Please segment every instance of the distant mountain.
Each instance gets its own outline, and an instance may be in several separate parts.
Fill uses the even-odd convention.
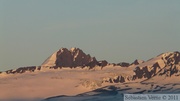
[[[108,99],[115,99],[122,95],[122,93],[180,93],[180,78],[180,52],[169,52],[161,54],[150,59],[148,61],[136,60],[132,63],[121,62],[116,64],[114,63],[109,63],[105,60],[97,61],[95,57],[91,57],[89,54],[85,54],[81,49],[77,48],[72,48],[69,50],[65,48],[61,48],[44,61],[41,66],[34,66],[22,67],[15,69],[5,71],[0,73],[0,89],[4,92],[0,94],[2,101],[9,100],[9,98],[19,97],[30,98],[38,98],[42,99],[47,98],[46,101],[55,101],[54,98],[58,100],[67,100],[72,98],[75,99],[82,99],[82,100],[90,97],[94,99],[101,96],[107,96]],[[54,95],[56,97],[50,97]]]
[[[167,77],[170,76],[175,75],[179,75],[180,73],[180,52],[176,52],[178,51],[174,52],[169,52],[161,54],[156,57],[149,60],[141,64],[138,65],[140,66],[137,66],[135,70],[134,70],[136,74],[140,77],[145,77],[150,78],[156,75],[166,75]]]
[[[61,48],[56,52],[54,53],[43,62],[41,66],[37,66],[21,67],[17,69],[4,71],[7,74],[11,74],[28,72],[32,72],[39,71],[44,68],[55,69],[64,67],[68,67],[72,68],[79,67],[83,68],[84,67],[89,67],[90,70],[96,66],[98,66],[102,67],[110,65],[106,60],[101,61],[97,61],[95,57],[91,57],[89,54],[85,54],[81,49],[77,48],[72,48],[69,50],[65,48]],[[154,76],[155,75],[162,75],[167,74],[165,75],[170,76],[174,74],[175,73],[179,73],[180,69],[180,53],[176,51],[177,52],[169,52],[161,54],[156,57],[152,58],[149,60],[148,61],[136,60],[132,63],[131,64],[124,62],[119,63],[114,65],[114,66],[129,67],[135,67],[134,72],[135,74],[132,79],[141,78],[150,78]],[[0,74],[2,73],[4,72],[0,72]],[[113,81],[111,80],[110,80],[111,82]]]
[[[65,67],[73,68],[78,67],[84,68],[85,67],[89,67],[90,70],[96,66],[104,67],[105,66],[111,65],[111,63],[107,64],[109,63],[105,60],[101,61],[97,61],[95,57],[91,57],[89,54],[85,54],[81,49],[77,48],[72,48],[69,50],[66,48],[62,48],[60,49],[54,53],[43,62],[41,66],[35,66],[21,67],[17,69],[5,71],[6,74],[11,74],[28,72],[32,72],[39,71],[45,68],[48,69],[55,69]],[[112,66],[131,67],[136,67],[134,70],[135,76],[134,74],[134,79],[137,78],[143,78],[141,77],[149,78],[155,75],[163,75],[165,74],[170,76],[175,73],[179,73],[180,67],[179,69],[180,61],[180,53],[176,51],[177,52],[169,52],[161,54],[156,57],[149,59],[151,60],[146,61],[140,60],[136,60],[132,63],[130,64],[125,62],[117,63],[119,64],[115,64]],[[0,74],[3,73],[5,72],[0,72]]]
[[[82,66],[80,67],[88,66],[92,68],[93,67],[97,65],[104,66],[108,65],[107,64],[107,60],[106,62],[104,61],[105,62],[100,61],[98,62],[95,57],[91,57],[89,54],[85,54],[81,49],[77,48],[72,48],[69,50],[65,48],[61,48],[60,50],[54,53],[47,59],[43,62],[41,66],[49,66],[64,67],[75,67]],[[101,64],[102,63],[104,64]]]
[[[24,73],[25,72],[30,72],[39,71],[44,68],[55,69],[65,67],[71,68],[80,67],[84,68],[85,67],[89,67],[89,69],[91,69],[96,66],[98,66],[103,67],[108,65],[108,62],[106,60],[98,61],[97,61],[95,57],[91,57],[89,54],[85,54],[81,49],[77,48],[72,48],[69,50],[66,48],[61,48],[50,56],[43,62],[41,66],[35,66],[21,67],[17,69],[13,70],[14,69],[5,71],[7,74]]]
[[[104,82],[116,83],[120,82],[120,83],[124,82],[131,81],[138,79],[149,79],[154,77],[155,76],[160,76],[171,77],[172,75],[176,76],[180,76],[180,52],[166,52],[168,53],[164,53],[145,62],[144,61],[136,60],[130,65],[129,64],[129,68],[133,68],[133,75],[122,75],[122,74],[114,76],[115,77],[110,77],[104,78]]]
[[[66,67],[71,67],[84,66],[90,63],[96,63],[97,61],[95,57],[91,57],[89,54],[85,54],[81,49],[77,48],[72,48],[69,50],[65,48],[61,48],[61,49],[54,53],[47,59],[43,62],[41,66],[51,66]]]

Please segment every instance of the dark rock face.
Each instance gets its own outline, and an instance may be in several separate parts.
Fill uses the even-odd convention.
[[[56,66],[70,67],[72,67],[73,63],[73,56],[72,56],[70,51],[68,49],[64,48],[63,48],[59,50],[56,55],[56,61],[55,59],[56,63],[55,61]]]
[[[164,67],[160,67],[159,63],[157,62],[152,65],[153,66],[149,66],[141,67],[137,66],[134,71],[135,75],[133,77],[134,81],[136,79],[146,78],[148,79],[156,75],[163,76],[161,75],[166,75],[164,76],[169,77],[173,75],[178,76],[180,76],[180,53],[178,52],[174,52],[172,53],[168,53],[162,54],[162,60],[163,60],[165,65]]]
[[[108,65],[108,62],[105,60],[101,61],[98,61],[97,65],[103,67]]]
[[[171,76],[175,74],[176,75],[180,75],[180,53],[178,52],[173,52],[175,53],[170,53],[162,58],[163,59],[165,63],[165,67],[159,72],[159,75],[162,75]]]
[[[74,48],[70,50],[66,49],[67,48],[64,48],[60,49],[57,53],[56,58],[57,56],[56,62],[56,66],[63,67],[72,67],[83,66],[93,62],[94,63],[98,62],[97,61],[96,58],[90,56],[89,54],[87,55],[81,50],[78,48]]]
[[[21,67],[15,70],[12,70],[4,71],[8,74],[12,74],[19,73],[23,73],[27,71],[32,72],[34,72],[36,70],[36,66],[32,66],[28,67]],[[37,67],[39,69],[37,70],[41,70],[39,68],[41,67]]]
[[[166,65],[172,65],[176,64],[174,65],[179,64],[180,60],[180,52],[173,52],[175,53],[170,53],[168,56],[164,57],[164,61],[166,62]]]
[[[134,69],[135,75],[134,74],[133,79],[141,79],[143,76],[143,71],[139,66]]]
[[[133,79],[137,79],[146,78],[148,79],[152,77],[153,76],[155,76],[160,69],[160,67],[158,63],[156,61],[156,63],[152,65],[154,66],[147,67],[149,66],[141,67],[141,69],[138,65],[134,70],[135,76],[134,74]]]
[[[115,78],[111,81],[114,81],[114,83],[120,83],[118,82],[122,83],[126,81],[125,80],[123,76],[117,76],[117,78]]]
[[[94,60],[86,64],[83,64],[82,68],[83,67],[87,66],[90,67],[90,69],[91,69],[97,65],[98,63],[96,59],[92,59]]]
[[[132,65],[136,65],[140,64],[144,62],[143,60],[137,60],[137,59],[132,63],[130,64]]]
[[[107,65],[108,64],[107,61],[100,61],[98,62],[95,57],[91,57],[89,54],[85,54],[81,49],[77,48],[72,48],[69,50],[65,48],[61,48],[58,52],[57,50],[56,56],[52,59],[50,58],[45,61],[42,65],[42,66],[46,66],[47,63],[49,67],[50,62],[55,63],[55,66],[60,67],[76,67],[80,66],[81,67],[88,66],[92,68],[93,67],[97,65],[102,66],[102,67]],[[52,66],[54,66],[53,64]]]
[[[124,62],[120,62],[122,63],[118,63],[117,66],[125,67],[129,67],[130,65],[131,64]]]
[[[125,77],[120,75],[112,77],[103,78],[103,82],[116,83],[121,83],[125,82]]]
[[[180,76],[180,66],[176,65],[170,65],[172,66],[168,66],[163,69],[159,72],[159,75],[167,75],[165,76],[169,77],[175,74],[176,76]]]

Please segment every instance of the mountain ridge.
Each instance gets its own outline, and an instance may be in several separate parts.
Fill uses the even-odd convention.
[[[105,60],[98,61],[98,60],[92,62],[91,59],[94,58],[89,55],[84,53],[76,48],[68,50],[69,49],[60,49],[59,52],[54,53],[42,63],[47,65],[22,67],[16,69],[8,70],[0,73],[0,89],[4,92],[0,94],[1,98],[0,100],[7,101],[11,98],[19,98],[26,99],[33,98],[31,99],[38,98],[42,99],[47,98],[57,98],[64,101],[65,99],[82,97],[82,99],[86,99],[85,94],[87,97],[98,96],[102,96],[106,95],[110,97],[112,93],[118,96],[124,93],[176,93],[180,93],[180,85],[179,81],[180,73],[180,52],[169,52],[158,55],[151,59],[147,61],[137,60],[131,63],[121,62],[116,64],[112,63],[109,63]],[[85,62],[80,62],[85,56],[89,57],[83,61]],[[59,94],[60,96],[55,96]],[[62,97],[61,95],[66,95]],[[65,59],[62,58],[65,57]]]
[[[157,56],[146,61],[140,60],[136,60],[130,64],[131,63],[121,62],[116,64],[110,63],[109,63],[105,60],[97,61],[95,57],[91,57],[89,54],[85,54],[81,49],[77,48],[72,48],[68,50],[67,48],[61,48],[50,56],[39,66],[32,66],[22,67],[15,69],[8,70],[4,72],[0,72],[0,74],[10,74],[21,73],[30,72],[41,71],[41,69],[46,68],[52,69],[56,69],[64,67],[71,68],[82,67],[80,68],[89,67],[87,68],[92,69],[96,66],[102,67],[101,68],[101,69],[106,66],[112,65],[114,66],[129,67],[136,66],[136,70],[134,71],[135,73],[138,72],[137,75],[141,74],[143,75],[142,73],[138,73],[140,72],[147,73],[149,73],[144,75],[148,75],[151,75],[157,71],[156,69],[159,69],[165,67],[165,66],[176,65],[180,63],[180,52],[177,51],[173,52],[169,52],[163,53]],[[152,72],[147,72],[147,68],[148,69],[151,67]],[[153,67],[155,68],[152,69],[152,66]],[[171,70],[175,70],[171,68]],[[148,78],[150,77],[152,76],[148,76]],[[141,70],[142,68],[142,72]],[[162,69],[161,71],[163,71]],[[162,72],[161,74],[163,74]],[[175,68],[176,70],[176,67]]]

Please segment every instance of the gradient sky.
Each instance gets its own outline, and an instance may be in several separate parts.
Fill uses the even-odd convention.
[[[118,63],[119,62],[132,62],[136,59],[146,60],[160,54],[161,53],[171,51],[180,51],[180,0],[0,0],[0,71],[25,66],[30,66],[39,65],[50,55],[62,47],[70,48],[73,47],[79,47],[86,53],[90,54],[100,60],[104,59],[110,62]]]

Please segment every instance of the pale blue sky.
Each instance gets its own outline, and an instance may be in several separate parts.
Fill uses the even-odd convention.
[[[0,0],[0,71],[24,66],[39,65],[50,55],[62,47],[70,48],[73,47],[79,47],[86,53],[88,53],[100,60],[104,59],[110,62],[131,62],[137,59],[146,60],[164,52],[171,51],[180,51],[180,0]]]

